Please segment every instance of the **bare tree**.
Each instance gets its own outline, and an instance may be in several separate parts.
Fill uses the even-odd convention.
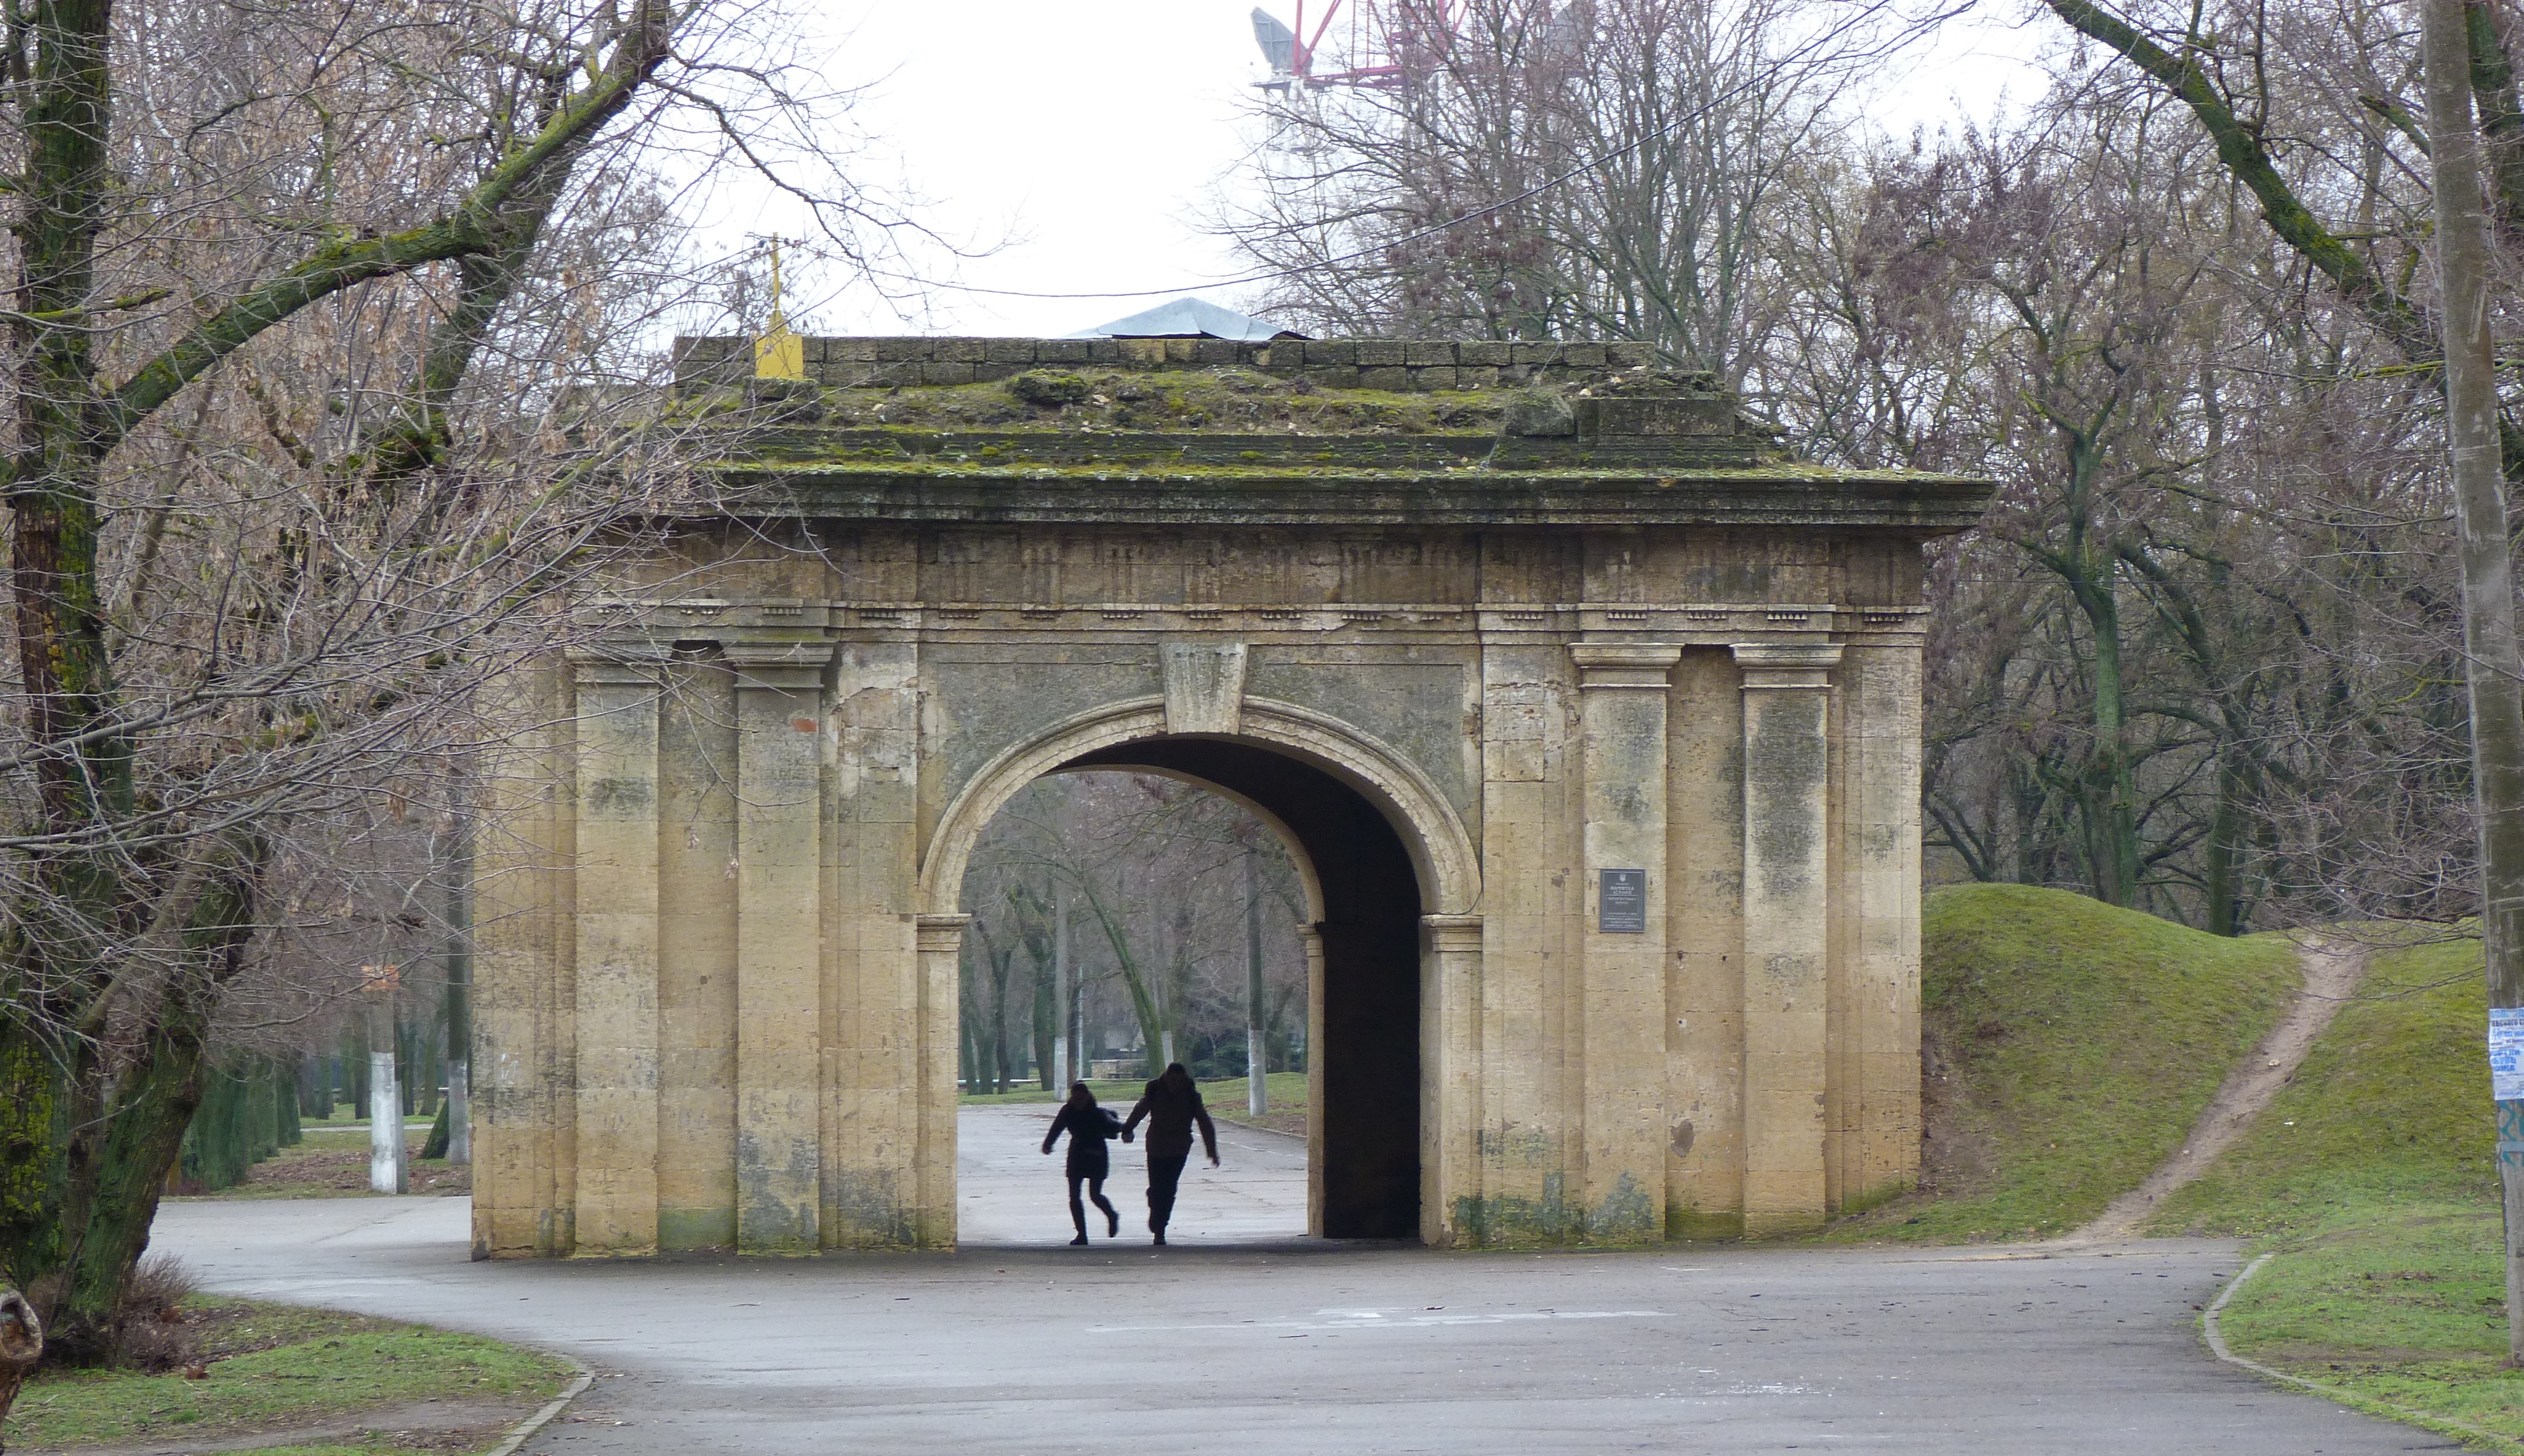
[[[705,7],[487,1],[479,5],[58,6],[13,18],[0,48],[0,153],[7,161],[14,310],[4,314],[12,674],[0,687],[0,1282],[23,1285],[66,1361],[112,1354],[121,1297],[218,1041],[341,1014],[334,987],[286,976],[349,938],[398,962],[445,929],[437,911],[411,906],[440,876],[410,848],[471,811],[447,791],[475,755],[518,728],[518,704],[483,686],[598,622],[570,604],[654,518],[699,487],[674,464],[678,414],[641,393],[648,331],[680,269],[657,147],[743,131],[737,88],[756,84],[772,120],[796,116],[775,72],[734,63],[752,16]],[[839,193],[830,221],[846,231],[858,200]]]

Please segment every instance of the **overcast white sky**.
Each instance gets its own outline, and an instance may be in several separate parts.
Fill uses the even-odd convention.
[[[832,30],[808,42],[827,56],[821,70],[836,84],[871,83],[855,118],[880,144],[865,161],[871,180],[902,179],[923,198],[922,218],[944,235],[977,243],[1007,240],[987,256],[963,260],[934,250],[923,253],[918,272],[945,282],[1036,293],[1202,291],[1201,282],[1234,275],[1234,259],[1200,230],[1204,207],[1221,185],[1233,186],[1240,152],[1237,115],[1266,71],[1251,33],[1252,0],[821,0]],[[1868,110],[1888,130],[1988,114],[2004,92],[2026,97],[2038,84],[2022,58],[2054,38],[2041,24],[2018,24],[2015,0],[1983,1],[1987,11],[1951,24],[1932,48],[1888,70],[1892,80]],[[1135,311],[1159,300],[1009,298],[941,289],[926,292],[927,313],[906,323],[873,289],[806,268],[790,289],[816,333],[947,333],[1009,336],[1061,335]],[[710,251],[740,247],[743,233],[802,230],[778,205],[735,185]],[[1263,0],[1285,22],[1291,0]],[[1236,290],[1209,288],[1208,295],[1232,305]]]

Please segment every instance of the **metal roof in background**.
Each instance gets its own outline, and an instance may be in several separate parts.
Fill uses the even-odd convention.
[[[1267,322],[1189,295],[1137,313],[1066,336],[1071,339],[1127,338],[1207,338],[1258,342],[1280,337],[1303,337]]]

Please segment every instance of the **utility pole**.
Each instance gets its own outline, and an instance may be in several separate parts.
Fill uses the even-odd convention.
[[[1244,853],[1245,933],[1247,956],[1247,1052],[1249,1115],[1259,1118],[1267,1111],[1267,1042],[1264,1025],[1264,970],[1261,938],[1258,847],[1248,842]]]
[[[397,1195],[409,1193],[409,1169],[396,1055],[396,999],[399,968],[389,964],[364,967],[366,974],[364,1013],[369,1063],[370,1179],[372,1191]]]
[[[2474,119],[2469,37],[2464,0],[2426,0],[2420,21],[2445,341],[2445,396],[2463,592],[2463,625],[2483,886],[2482,921],[2489,1007],[2488,1034],[2504,1221],[2510,1359],[2524,1361],[2524,653],[2519,653],[2498,419],[2496,368],[2489,318],[2490,244],[2483,201],[2479,130]]]
[[[472,858],[468,824],[461,812],[452,816],[448,880],[446,886],[445,1015],[448,1140],[445,1156],[451,1164],[469,1164],[469,984],[472,965],[470,889]]]

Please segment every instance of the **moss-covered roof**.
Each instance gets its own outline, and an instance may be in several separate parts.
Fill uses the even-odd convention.
[[[1377,389],[1316,382],[1368,372],[1141,360],[1002,367],[973,382],[884,384],[934,364],[858,361],[849,386],[686,371],[678,406],[703,422],[724,424],[729,447],[711,469],[767,513],[835,519],[1416,524],[1735,522],[1878,528],[1936,535],[1968,527],[1987,500],[1986,482],[1915,473],[1846,471],[1800,460],[1770,424],[1750,417],[1707,377],[1645,367],[1529,368],[1516,386]]]

